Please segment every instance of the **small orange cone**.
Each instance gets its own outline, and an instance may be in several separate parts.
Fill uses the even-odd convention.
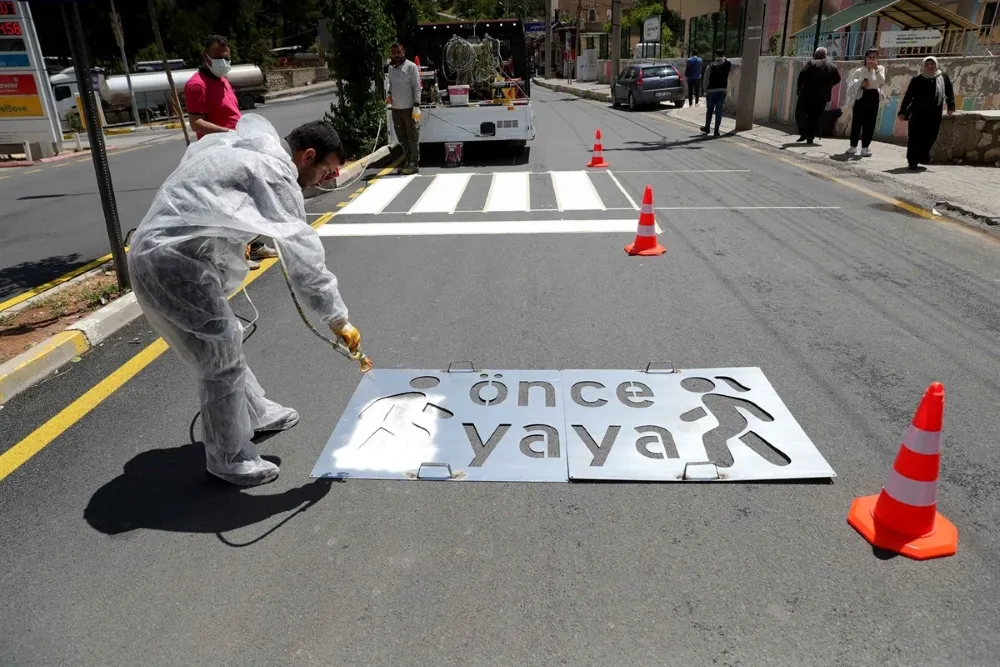
[[[624,251],[630,255],[653,256],[665,254],[666,249],[659,244],[656,235],[656,227],[653,206],[653,194],[651,186],[647,185],[644,193],[642,206],[636,236],[633,244],[624,247]]]
[[[906,433],[890,474],[880,494],[856,498],[849,511],[848,522],[873,546],[919,560],[955,555],[957,551],[958,532],[956,527],[936,510],[944,398],[944,386],[936,381],[929,386]]]
[[[592,168],[608,168],[610,165],[604,160],[602,150],[603,152],[601,130],[598,128],[596,132],[592,158],[587,167]]]

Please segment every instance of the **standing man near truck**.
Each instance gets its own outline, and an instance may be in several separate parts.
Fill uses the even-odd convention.
[[[242,116],[237,98],[227,77],[231,69],[231,51],[226,38],[220,35],[209,35],[205,40],[201,67],[185,84],[184,91],[185,105],[189,115],[190,125],[199,140],[205,135],[233,131]],[[278,257],[276,250],[257,238],[247,246],[246,254],[250,269],[259,269],[259,260]]]
[[[419,172],[419,122],[421,114],[420,107],[420,76],[419,69],[414,62],[406,59],[404,47],[397,42],[391,46],[391,57],[389,71],[389,92],[393,123],[396,135],[403,152],[403,167],[400,173],[413,174]]]

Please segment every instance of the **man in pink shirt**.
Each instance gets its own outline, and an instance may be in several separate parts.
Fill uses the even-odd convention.
[[[184,95],[191,126],[199,139],[208,134],[234,130],[241,117],[238,100],[226,77],[231,69],[231,52],[226,38],[219,35],[211,35],[206,38],[201,67],[185,84]],[[248,260],[252,269],[259,268],[260,259],[277,257],[276,251],[256,238],[247,248]]]

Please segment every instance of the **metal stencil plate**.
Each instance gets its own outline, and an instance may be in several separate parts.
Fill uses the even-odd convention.
[[[605,370],[570,370],[562,371],[570,480],[737,481],[835,477],[833,470],[803,431],[759,368],[691,369],[670,373]]]
[[[375,379],[365,375],[311,473],[313,477],[357,477],[387,479],[442,479],[480,481],[564,482],[568,480],[564,441],[564,420],[559,372],[555,371],[487,371],[452,373],[428,370],[378,370]]]
[[[758,368],[681,370],[673,373],[609,370],[443,372],[431,370],[379,370],[375,379],[365,375],[314,468],[313,477],[495,481],[635,480],[640,481],[739,481],[835,477],[835,473],[809,439]]]

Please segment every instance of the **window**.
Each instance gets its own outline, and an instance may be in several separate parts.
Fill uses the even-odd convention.
[[[588,22],[592,23],[596,23],[597,21],[597,13],[595,9],[590,9],[588,13],[588,19],[587,17]]]
[[[671,66],[657,66],[655,67],[649,67],[643,68],[643,75],[647,78],[663,78],[677,75],[676,70]]]
[[[69,98],[72,96],[72,92],[70,86],[66,85],[58,85],[54,87],[55,101],[58,102]]]
[[[985,36],[991,34],[993,28],[997,22],[998,12],[998,6],[1000,6],[1000,2],[989,2],[985,4],[982,17],[980,33]]]

